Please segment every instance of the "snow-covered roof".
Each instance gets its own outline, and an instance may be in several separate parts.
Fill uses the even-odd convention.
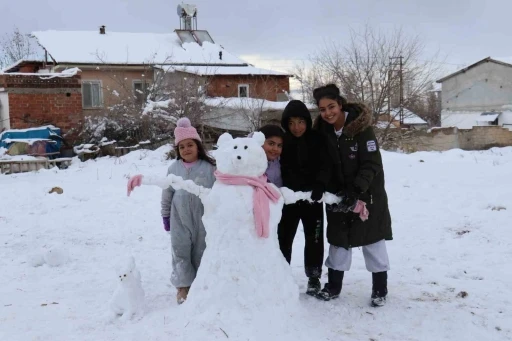
[[[4,73],[16,68],[22,65],[28,63],[41,64],[45,62],[41,59],[42,60],[30,59],[21,59],[12,64],[5,67],[1,70],[0,69],[0,73]]]
[[[492,122],[494,121],[500,116],[501,112],[495,113],[497,112],[485,112],[481,114],[480,115],[476,120],[478,122]]]
[[[284,76],[292,76],[282,72],[259,68],[252,66],[248,65],[246,66],[158,66],[167,72],[177,71],[189,73],[194,74],[201,76],[222,75],[260,75],[265,76],[269,75]]]
[[[209,106],[216,107],[223,107],[237,109],[246,109],[257,108],[264,111],[273,110],[284,110],[289,101],[280,101],[280,102],[264,100],[264,99],[237,97],[226,98],[222,97],[215,97],[211,98],[205,98],[205,104]],[[309,110],[317,109],[315,105],[305,103]]]
[[[220,45],[204,42],[200,45],[196,43],[182,43],[178,36],[175,32],[169,33],[133,33],[108,31],[104,34],[100,34],[99,31],[61,31],[49,30],[47,31],[38,31],[31,33],[56,62],[62,64],[68,63],[77,64],[105,63],[112,64],[201,64],[223,65],[230,64],[247,65],[244,61],[225,50]],[[222,60],[218,55],[222,51]]]
[[[419,124],[420,125],[424,124],[428,124],[426,121],[421,118],[416,114],[406,108],[403,109],[404,117],[404,124],[409,125]],[[391,109],[391,115],[395,120],[399,120],[400,116],[400,109],[398,108],[393,108],[395,109]]]
[[[78,74],[81,70],[75,67],[73,68],[66,69],[61,72],[53,72],[55,73],[49,72],[30,73],[26,72],[11,72],[5,74],[11,76],[13,76],[11,75],[22,76],[37,76],[41,79],[63,78],[70,78]],[[1,75],[4,72],[0,72]]]

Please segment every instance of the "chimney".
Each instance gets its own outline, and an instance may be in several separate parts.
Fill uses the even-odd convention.
[[[219,51],[219,59],[222,60],[222,53],[223,55],[222,51]]]
[[[107,26],[104,25],[100,26],[100,28],[99,33],[101,34],[105,34],[106,32],[106,27]]]

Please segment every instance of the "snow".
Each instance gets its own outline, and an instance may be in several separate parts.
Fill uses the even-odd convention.
[[[421,152],[412,154],[383,152],[387,188],[393,220],[394,240],[387,243],[391,264],[388,302],[385,307],[375,309],[368,306],[371,287],[371,275],[366,271],[361,250],[355,250],[352,269],[346,273],[340,298],[330,302],[321,302],[304,294],[306,283],[303,267],[303,234],[300,226],[296,237],[291,269],[300,291],[298,310],[286,317],[274,311],[256,312],[249,306],[238,314],[225,314],[223,320],[208,313],[215,305],[203,305],[195,318],[187,313],[187,303],[177,306],[174,289],[169,287],[171,241],[161,225],[159,202],[161,191],[156,187],[141,187],[129,198],[125,197],[127,177],[139,173],[157,176],[165,175],[170,162],[164,158],[171,146],[164,146],[153,152],[136,151],[119,158],[107,157],[80,163],[76,158],[67,170],[54,169],[11,175],[0,175],[0,187],[5,198],[0,205],[0,288],[0,340],[123,340],[368,340],[510,340],[512,336],[512,309],[510,264],[512,260],[512,198],[506,182],[512,172],[512,147],[478,151]],[[135,257],[146,296],[145,316],[128,322],[106,322],[102,317],[117,286],[116,264],[132,253]],[[55,243],[69,251],[69,260],[59,267],[32,266],[29,261],[35,250],[50,249]],[[272,281],[268,276],[254,272],[254,279],[259,282]],[[54,185],[65,189],[62,195],[47,194]],[[268,302],[274,300],[274,291],[265,292]],[[205,279],[214,286],[224,278]],[[273,333],[270,338],[258,338],[257,333]],[[255,329],[263,322],[267,323],[265,330]],[[243,278],[246,272],[230,274]],[[220,298],[207,297],[218,304]],[[321,282],[327,282],[326,269]],[[212,327],[205,332],[203,324]]]
[[[148,100],[146,104],[142,113],[142,115],[146,115],[156,110],[157,109],[168,109],[169,105],[172,103],[174,103],[174,99],[167,99],[169,100],[155,101]]]
[[[289,101],[278,101],[280,102],[266,100],[262,99],[253,98],[235,97],[223,98],[225,97],[211,97],[205,99],[204,103],[209,106],[216,107],[223,107],[237,109],[256,109],[265,111],[268,110],[284,110]],[[317,107],[313,104],[306,104],[309,110],[315,110]]]
[[[75,67],[73,68],[66,69],[59,73],[59,72],[54,73],[46,72],[34,73],[18,72],[14,72],[6,73],[6,75],[30,76],[39,76],[40,79],[64,78],[69,78],[74,76],[80,72],[82,71],[78,68]]]
[[[224,75],[260,75],[264,76],[269,75],[274,75],[287,76],[290,75],[282,72],[259,68],[252,66],[246,66],[160,66],[159,68],[163,69],[166,72],[173,72],[177,71],[194,74],[201,76]]]
[[[474,126],[484,126],[489,125],[488,115],[481,116],[486,111],[458,111],[442,110],[441,115],[441,123],[443,127],[448,126],[455,126],[461,129],[470,129]],[[505,105],[502,112],[496,112],[498,120],[498,125],[507,127],[512,124],[512,111],[507,109],[509,107]]]
[[[411,125],[417,124],[421,125],[425,125],[428,124],[425,120],[421,119],[418,115],[406,108],[403,109],[404,117],[404,124]],[[391,115],[395,120],[399,120],[400,118],[400,109],[398,108],[393,108],[395,109],[391,109]]]
[[[12,156],[7,154],[7,152],[6,151],[3,155],[0,150],[0,160],[17,161],[21,161],[40,160],[45,160],[48,158],[42,157],[37,157],[25,155],[16,155]]]
[[[27,144],[31,145],[37,142],[42,141],[48,142],[51,143],[56,143],[56,141],[49,139],[39,138],[41,139],[12,139],[8,138],[3,141],[7,144],[18,142],[26,143]]]
[[[204,42],[201,47],[198,43],[182,43],[176,33],[142,33],[112,32],[107,29],[106,34],[101,34],[97,31],[57,31],[53,30],[32,32],[38,41],[58,63],[96,63],[101,62],[115,64],[140,64],[144,63],[159,64],[222,64],[247,64],[215,43]],[[218,56],[222,50],[222,61]]]
[[[36,131],[47,129],[54,130],[58,129],[58,128],[52,125],[48,125],[44,126],[39,126],[34,128],[18,129],[6,130],[0,133],[0,140],[3,134],[16,132],[16,133],[33,131],[38,130]]]
[[[477,118],[477,122],[492,122],[496,120],[500,115],[500,113],[483,113]]]

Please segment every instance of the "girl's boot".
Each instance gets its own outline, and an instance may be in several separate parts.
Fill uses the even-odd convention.
[[[326,283],[324,287],[315,297],[321,300],[328,301],[332,299],[338,298],[342,288],[342,284],[344,275],[344,271],[339,271],[328,268],[328,283]]]
[[[387,271],[383,271],[385,272],[380,272],[372,273],[372,286],[371,305],[374,307],[380,307],[386,305],[386,297],[388,292],[387,289]]]
[[[190,287],[180,287],[178,288],[177,289],[177,303],[180,304],[181,304],[186,301]]]

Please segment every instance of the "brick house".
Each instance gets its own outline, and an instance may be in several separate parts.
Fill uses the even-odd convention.
[[[119,102],[121,98],[134,97],[143,101],[148,88],[162,73],[168,83],[179,82],[188,77],[193,78],[205,86],[207,97],[248,97],[276,101],[286,101],[290,87],[288,74],[255,67],[238,58],[213,41],[209,32],[195,29],[196,10],[184,9],[179,5],[178,12],[181,21],[180,28],[171,33],[140,33],[108,32],[104,25],[97,31],[41,31],[32,33],[44,51],[45,59],[40,61],[20,61],[4,69],[0,76],[4,83],[0,87],[0,129],[24,127],[31,122],[27,117],[37,117],[33,124],[43,121],[61,127],[64,131],[76,125],[79,120],[76,112],[80,109],[79,117],[107,111],[108,107]],[[53,77],[70,68],[77,68],[81,71],[72,78]],[[48,74],[53,76],[45,80],[40,78]],[[62,112],[67,112],[68,118],[62,118]],[[21,105],[24,110],[14,106]]]
[[[79,123],[82,118],[82,108],[81,79],[78,71],[72,73],[58,74],[42,74],[25,72],[0,74],[0,131],[11,128],[16,128],[20,129],[43,125],[52,124],[66,131]]]

